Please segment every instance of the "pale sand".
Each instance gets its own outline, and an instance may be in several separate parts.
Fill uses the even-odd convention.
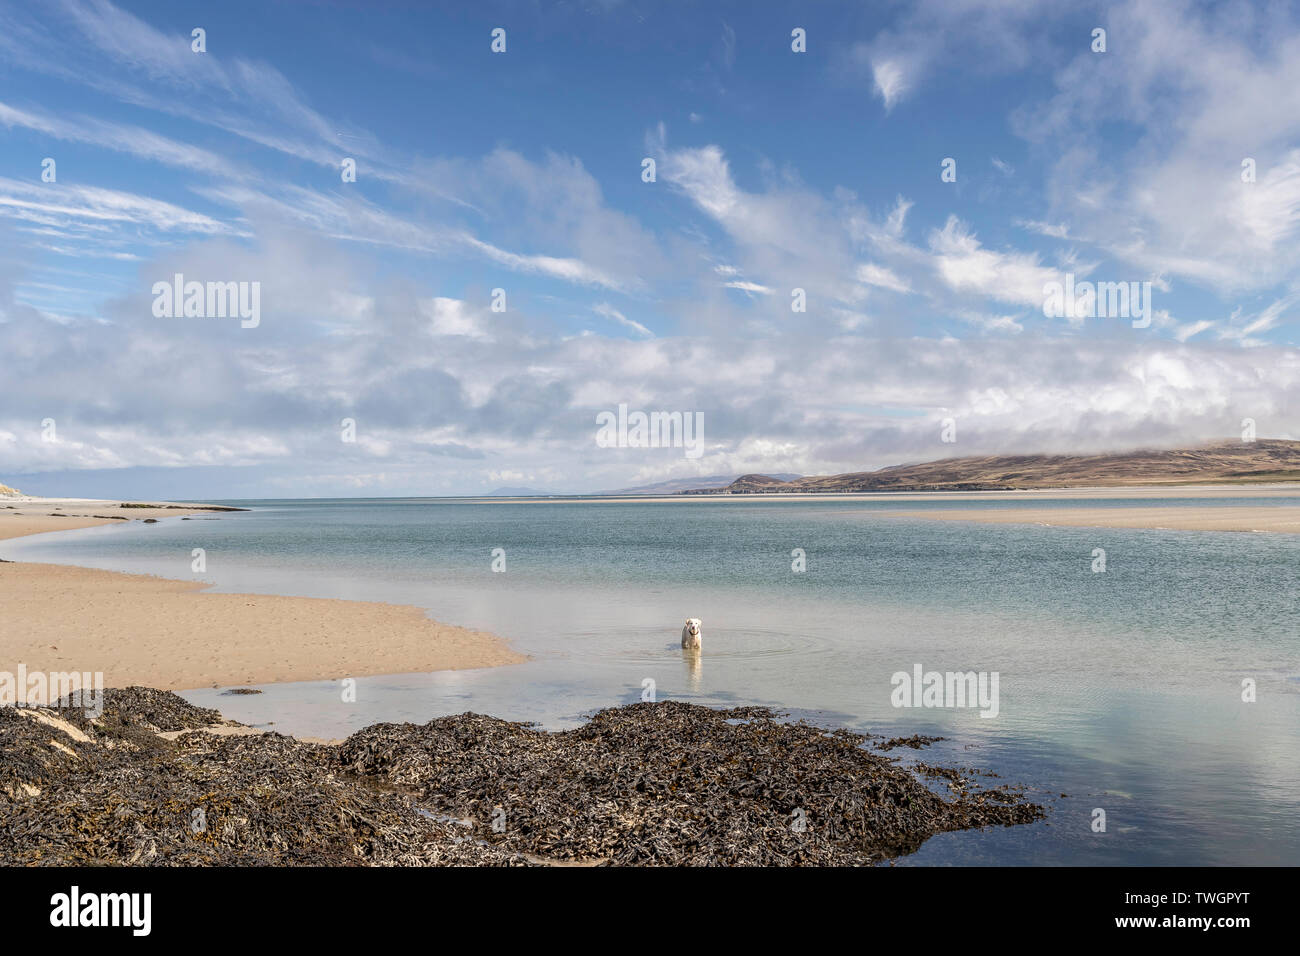
[[[106,688],[136,684],[171,690],[489,667],[526,661],[496,635],[434,622],[420,608],[382,603],[259,595],[200,593],[203,583],[64,566],[0,562],[0,670],[15,671],[20,662],[30,671],[102,671]],[[0,497],[0,538],[117,523],[98,514],[174,520],[198,511],[158,509],[117,509],[117,503]],[[68,517],[48,517],[56,506]]]
[[[1225,498],[1293,498],[1300,505],[1300,482],[1280,482],[1265,484],[1229,484],[1080,487],[1033,489],[1010,491],[962,491],[862,492],[683,495],[624,496],[559,496],[547,498],[497,497],[467,498],[476,502],[520,504],[568,503],[621,504],[671,503],[734,503],[776,501],[814,501],[818,500],[892,502],[1002,500],[1031,503],[1037,500],[1074,499],[1101,500],[1121,498],[1154,499],[1183,498],[1202,499]]]
[[[1294,483],[1229,484],[1037,489],[1016,491],[906,492],[660,496],[552,499],[486,498],[481,501],[522,503],[559,500],[600,504],[762,502],[830,500],[840,502],[902,503],[944,501],[952,502],[997,500],[1016,503],[1015,509],[984,510],[964,509],[906,510],[864,509],[856,514],[986,523],[1021,523],[1060,526],[1300,533],[1300,484]],[[1206,500],[1204,505],[1176,505],[1160,507],[1095,507],[1083,505],[1041,507],[1043,500],[1094,500],[1127,499],[1159,500],[1184,499]],[[1274,506],[1239,506],[1215,505],[1214,498],[1288,499],[1294,503]]]
[[[1059,526],[1212,531],[1300,533],[1300,503],[1293,505],[1274,506],[1198,507],[1170,506],[1153,508],[1133,507],[1069,507],[1047,508],[1021,507],[993,510],[953,509],[918,511],[888,511],[872,512],[884,516],[1001,524],[1014,523]]]

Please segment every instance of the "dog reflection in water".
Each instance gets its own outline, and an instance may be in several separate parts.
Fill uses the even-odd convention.
[[[701,651],[702,629],[702,621],[697,618],[686,619],[682,632],[681,645],[689,683],[693,691],[698,691],[701,682],[702,672],[702,656]]]

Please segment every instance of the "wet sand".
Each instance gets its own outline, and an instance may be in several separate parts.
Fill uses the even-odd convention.
[[[56,565],[8,562],[0,564],[0,670],[15,671],[20,662],[30,671],[103,671],[105,686],[145,685],[170,690],[217,686],[315,680],[497,666],[526,660],[495,635],[432,621],[421,608],[381,603],[259,595],[202,593],[205,583]],[[203,509],[119,508],[119,502],[0,498],[0,539],[114,523],[114,518],[176,520]]]

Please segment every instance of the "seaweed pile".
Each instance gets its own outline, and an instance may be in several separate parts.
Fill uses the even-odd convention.
[[[170,740],[152,730],[187,730],[221,722],[218,712],[191,706],[177,695],[145,688],[106,691],[103,716],[92,720],[75,708],[55,711],[0,708],[0,864],[100,865],[105,864],[205,865],[506,865],[527,863],[516,855],[472,842],[462,827],[423,814],[407,796],[364,785],[335,772],[331,749],[275,734],[220,735],[195,731]]]
[[[472,820],[476,837],[495,845],[556,859],[609,861],[616,864],[723,865],[867,864],[915,850],[929,836],[944,831],[1032,822],[1043,815],[1043,808],[1021,801],[1009,788],[980,789],[964,776],[959,798],[947,801],[891,760],[864,749],[862,735],[781,721],[767,708],[748,707],[720,710],[673,701],[604,709],[579,729],[557,733],[471,714],[433,720],[423,726],[382,724],[357,732],[340,746],[338,755],[348,769],[416,790],[425,805]]]
[[[986,790],[964,771],[945,776],[946,798],[889,757],[870,751],[864,736],[783,721],[766,708],[715,709],[678,702],[643,703],[600,711],[583,727],[556,733],[476,714],[438,718],[423,725],[378,723],[331,747],[240,727],[165,691],[131,688],[106,691],[104,713],[94,720],[75,710],[0,710],[0,864],[523,865],[566,861],[623,865],[861,865],[911,852],[936,832],[1037,821],[1044,811],[1004,785]]]

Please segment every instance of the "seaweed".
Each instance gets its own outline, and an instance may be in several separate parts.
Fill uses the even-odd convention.
[[[929,789],[918,773],[868,748],[865,735],[785,721],[765,707],[715,709],[679,702],[640,703],[601,711],[579,728],[558,732],[475,714],[441,717],[422,724],[373,724],[336,745],[310,743],[224,721],[218,711],[193,706],[171,692],[133,687],[105,691],[102,714],[90,715],[65,700],[51,709],[0,709],[0,864],[229,865],[530,865],[565,862],[626,865],[864,865],[912,852],[933,833],[1041,820],[1045,812],[1008,786],[985,790],[965,771],[942,771],[956,797],[947,799]]]

